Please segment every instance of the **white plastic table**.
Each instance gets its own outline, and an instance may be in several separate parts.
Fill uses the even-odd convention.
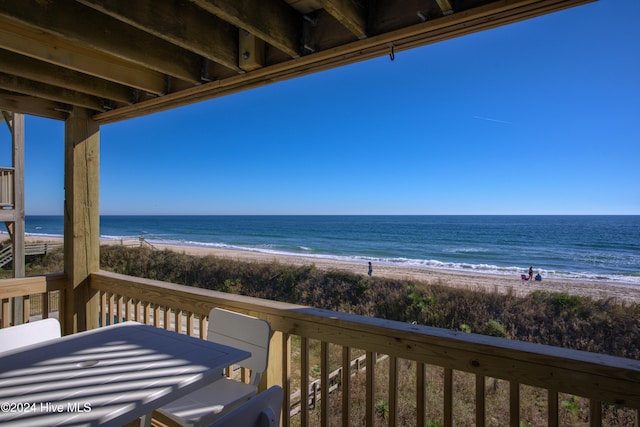
[[[150,413],[158,407],[222,377],[224,368],[251,356],[248,352],[135,322],[125,322],[13,350],[0,355],[0,426],[13,426],[120,426]]]

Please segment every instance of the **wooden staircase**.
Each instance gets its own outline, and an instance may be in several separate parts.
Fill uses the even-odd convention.
[[[25,256],[38,255],[45,255],[50,251],[56,248],[63,247],[62,243],[30,243],[25,245]],[[13,253],[12,246],[8,246],[0,251],[0,268],[1,268],[13,261]]]

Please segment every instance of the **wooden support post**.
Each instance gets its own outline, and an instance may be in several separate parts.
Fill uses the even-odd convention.
[[[98,327],[98,310],[99,294],[89,290],[89,274],[99,270],[99,127],[92,119],[87,109],[74,108],[65,124],[65,177],[64,228],[64,269],[68,280],[64,295],[63,317],[61,316],[63,333],[68,334]]]
[[[12,138],[11,144],[12,150],[13,183],[11,188],[13,209],[12,220],[5,223],[9,234],[12,245],[12,266],[14,278],[21,278],[25,277],[25,246],[24,241],[25,233],[24,184],[24,137],[25,133],[24,124],[24,115],[22,114],[3,111],[3,116],[9,126]],[[12,325],[22,324],[26,321],[23,308],[24,304],[23,297],[15,297],[13,300]]]
[[[263,391],[274,385],[280,385],[283,377],[283,367],[286,366],[284,359],[288,356],[282,353],[283,346],[285,345],[285,334],[280,331],[272,331],[270,342],[268,362],[267,369],[263,372],[259,386],[259,390]]]
[[[12,241],[13,261],[13,278],[20,278],[25,277],[25,219],[24,196],[24,139],[25,129],[24,114],[13,113],[12,140],[12,163],[14,170],[13,190],[14,200],[14,221],[12,225],[13,237]],[[25,317],[23,297],[16,297],[14,303],[14,324],[21,324],[29,319]]]
[[[25,123],[23,114],[13,113],[12,158],[12,162],[14,170],[14,187],[13,191],[14,197],[14,216],[15,220],[13,224],[13,277],[18,278],[25,277],[25,221],[24,188],[24,145]]]

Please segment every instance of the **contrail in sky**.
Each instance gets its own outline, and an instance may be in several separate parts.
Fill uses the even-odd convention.
[[[484,117],[474,115],[473,118],[482,120],[494,122],[499,123],[508,124],[512,124],[511,122],[502,120]]]

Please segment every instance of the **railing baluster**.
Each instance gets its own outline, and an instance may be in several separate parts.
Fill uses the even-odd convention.
[[[113,306],[112,296],[110,292],[105,292],[106,305],[105,314],[104,312],[105,320],[104,326],[109,325],[112,323],[113,309],[112,304]]]
[[[120,295],[117,298],[117,306],[116,310],[117,310],[116,316],[116,320],[114,320],[114,323],[121,323],[122,319],[123,307],[123,297],[124,296]]]
[[[510,427],[519,427],[520,423],[520,412],[519,408],[520,404],[520,384],[511,380],[510,385],[510,400],[509,398],[510,406]]]
[[[376,353],[367,351],[366,354],[366,410],[365,421],[367,426],[372,426],[374,422],[375,394],[375,375]]]
[[[284,398],[283,399],[281,423],[282,427],[290,427],[291,389],[291,336],[286,333],[282,333],[282,365],[282,385]]]
[[[194,314],[191,312],[187,312],[186,315],[186,334],[189,336],[193,336],[194,332]]]
[[[199,318],[199,338],[202,339],[206,339],[207,335],[207,329],[206,320],[204,315],[200,315]]]
[[[161,324],[161,307],[157,304],[154,305],[154,310],[153,321],[154,327],[160,328]]]
[[[168,307],[166,307],[164,313],[164,328],[165,330],[169,330],[171,329],[170,324],[171,326],[171,309]]]
[[[476,427],[484,427],[485,423],[486,416],[485,409],[485,379],[484,375],[476,374],[475,377],[475,422]]]
[[[151,324],[150,323],[150,303],[148,302],[144,302],[143,305],[143,323],[147,325]]]
[[[174,327],[176,332],[181,333],[182,331],[182,310],[180,309],[175,309],[174,314]]]
[[[133,318],[132,320],[136,322],[142,323],[142,301],[136,298],[132,298],[132,306],[133,306],[132,310]]]
[[[300,370],[300,379],[301,401],[301,426],[309,426],[309,339],[305,337],[301,337],[300,350],[301,355],[300,360],[301,365]]]
[[[41,306],[42,318],[45,319],[49,317],[49,292],[45,292],[40,294],[41,296]]]
[[[417,416],[417,420],[416,427],[425,427],[426,409],[426,392],[425,369],[425,363],[416,362],[416,398]]]
[[[116,317],[117,316],[115,312],[115,295],[111,293],[110,292],[108,299],[108,303],[109,307],[108,312],[108,320],[106,324],[109,325],[113,324]]]
[[[601,402],[596,400],[590,399],[589,402],[589,423],[590,427],[602,427],[602,406]]]
[[[548,427],[559,427],[559,413],[558,396],[558,392],[555,390],[548,390]]]
[[[125,320],[128,321],[132,320],[132,299],[127,297],[126,296],[125,311]]]
[[[341,381],[342,403],[342,425],[345,427],[349,425],[349,417],[351,410],[351,401],[350,397],[351,389],[351,348],[344,346],[342,350],[342,374]]]
[[[11,326],[10,321],[10,299],[8,298],[4,298],[6,299],[2,299],[2,321],[0,327],[5,328]]]
[[[452,427],[453,423],[453,370],[449,368],[445,368],[443,373],[444,377],[444,391],[443,389],[444,408],[443,415],[444,421],[443,423],[445,427]]]
[[[102,315],[100,318],[102,321],[102,326],[105,326],[109,324],[109,301],[108,292],[103,292],[101,298],[100,304]]]
[[[329,386],[330,388],[329,379],[330,368],[329,365],[329,343],[323,341],[320,345],[321,346],[320,363],[321,367],[320,371],[321,381],[321,406],[321,426],[325,427],[329,425]]]
[[[28,323],[30,318],[30,296],[28,295],[24,295],[26,296],[23,296],[22,308],[23,312],[23,316],[22,323]]]
[[[397,425],[398,393],[397,395],[398,385],[398,359],[394,356],[389,356],[389,372],[388,397],[389,419],[389,423],[388,425],[392,427]]]

